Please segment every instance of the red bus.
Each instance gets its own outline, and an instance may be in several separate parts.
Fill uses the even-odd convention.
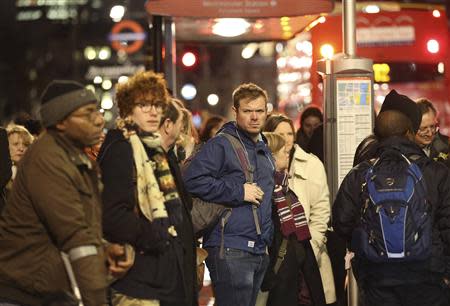
[[[405,4],[398,2],[358,2],[356,20],[357,42],[357,56],[374,59],[374,97],[375,109],[378,110],[386,94],[393,89],[414,99],[425,97],[431,100],[439,111],[440,127],[444,134],[450,133],[450,66],[449,33],[445,9],[443,5]],[[316,70],[318,60],[342,50],[342,27],[341,8],[338,4],[333,14],[321,17],[311,24],[305,31],[289,42],[279,54],[277,62],[279,73],[279,107],[295,120],[304,107],[311,103],[322,107],[323,99],[321,79]]]

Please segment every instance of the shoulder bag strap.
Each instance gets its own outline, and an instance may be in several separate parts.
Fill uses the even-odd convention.
[[[283,238],[278,253],[277,259],[274,266],[273,270],[275,274],[277,274],[284,260],[285,256],[287,252],[287,246],[288,240],[285,238]]]
[[[225,133],[220,134],[229,140],[238,159],[244,172],[247,182],[252,183],[254,178],[253,174],[254,170],[249,161],[246,153],[242,143],[232,135]],[[257,207],[252,204],[252,210],[256,229],[257,235],[261,235],[261,229],[259,221],[259,218],[257,214]]]

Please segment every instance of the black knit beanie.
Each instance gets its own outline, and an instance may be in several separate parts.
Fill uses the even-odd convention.
[[[386,96],[381,108],[380,113],[384,111],[391,110],[397,111],[402,113],[410,119],[415,133],[417,133],[421,123],[422,116],[417,104],[413,100],[408,97],[404,95],[398,94],[395,90],[391,90],[387,96]]]
[[[43,126],[46,127],[54,126],[59,122],[64,119],[71,113],[77,109],[87,104],[93,103],[97,103],[97,98],[91,90],[87,90],[83,85],[75,81],[61,80],[54,80],[45,89],[41,97],[41,107],[40,112],[42,120]]]

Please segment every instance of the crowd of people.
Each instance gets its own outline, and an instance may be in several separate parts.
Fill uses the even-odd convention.
[[[323,161],[323,113],[313,105],[304,110],[300,119],[300,129],[296,131],[292,120],[281,114],[267,114],[267,92],[252,82],[239,85],[231,95],[234,120],[228,121],[219,115],[210,117],[199,132],[194,127],[191,114],[181,101],[171,96],[162,75],[147,71],[137,73],[116,87],[115,101],[119,111],[116,127],[106,132],[96,96],[82,85],[74,81],[58,80],[51,82],[42,94],[40,111],[42,131],[17,123],[0,130],[1,177],[0,214],[0,306],[82,305],[89,306],[197,306],[202,279],[198,274],[199,258],[207,254],[206,262],[212,282],[216,306],[296,306],[345,305],[344,257],[330,252],[327,240],[331,227],[342,240],[342,245],[334,246],[353,253],[352,266],[357,279],[362,305],[450,305],[450,215],[449,138],[439,133],[437,109],[426,99],[414,101],[393,91],[388,94],[375,121],[374,133],[361,143],[355,153],[355,166],[345,178],[332,206]],[[387,259],[379,252],[380,261],[369,252],[378,236],[364,238],[370,220],[366,210],[373,199],[367,196],[368,174],[394,150],[416,166],[425,185],[427,210],[423,216],[429,226],[415,233],[414,240],[429,245],[427,253],[412,260]],[[191,211],[197,203],[196,198],[211,206],[223,207],[210,228],[200,234],[194,229]],[[413,204],[406,203],[399,206],[390,206],[391,224],[403,208]],[[397,184],[392,177],[387,177],[387,184]],[[403,170],[396,161],[397,173]],[[31,126],[39,126],[34,119]]]

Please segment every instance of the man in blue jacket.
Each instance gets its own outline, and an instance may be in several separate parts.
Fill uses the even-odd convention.
[[[253,306],[268,264],[267,246],[271,243],[273,228],[271,217],[271,198],[274,186],[274,166],[271,154],[267,147],[261,132],[267,116],[267,93],[255,84],[241,84],[233,93],[233,109],[237,121],[226,123],[215,137],[206,143],[193,159],[185,172],[185,183],[188,191],[205,201],[229,205],[232,210],[225,226],[218,224],[204,238],[204,246],[209,254],[206,262],[209,269],[215,292],[217,306]],[[246,182],[245,174],[229,140],[221,134],[227,133],[231,135],[241,142],[253,172],[253,183]],[[223,244],[224,249],[222,254],[219,247]],[[253,212],[256,207],[256,221]]]

